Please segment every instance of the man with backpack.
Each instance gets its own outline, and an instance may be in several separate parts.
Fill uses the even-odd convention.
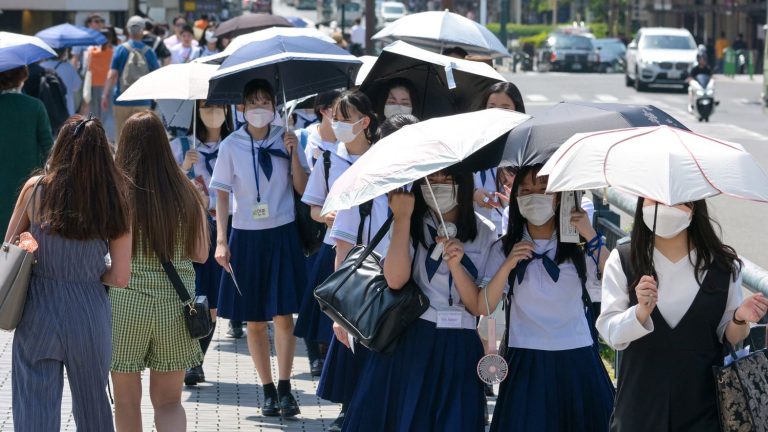
[[[63,81],[57,73],[50,69],[47,69],[38,63],[28,65],[28,78],[23,85],[22,92],[28,95],[38,99],[42,102],[46,110],[48,117],[52,134],[56,136],[61,126],[70,115],[67,100],[67,88]]]
[[[152,100],[117,102],[117,97],[141,77],[159,68],[158,60],[152,47],[145,45],[142,41],[145,24],[144,18],[137,16],[131,16],[126,26],[126,33],[128,41],[116,47],[110,70],[107,77],[101,103],[104,110],[108,108],[109,97],[113,97],[113,111],[115,119],[115,143],[118,143],[123,126],[127,119],[134,114],[150,108]],[[114,93],[111,91],[115,85]]]

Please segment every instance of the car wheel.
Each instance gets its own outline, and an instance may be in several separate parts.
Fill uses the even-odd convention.
[[[639,79],[639,74],[636,74],[636,78],[634,81],[634,88],[639,92],[645,91],[647,87],[648,86]]]
[[[628,73],[625,72],[625,86],[628,87],[632,87],[633,85],[633,80],[629,77]]]

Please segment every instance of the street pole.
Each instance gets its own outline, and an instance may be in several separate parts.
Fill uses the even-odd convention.
[[[480,3],[480,24],[484,26],[487,24],[487,9],[488,7],[487,0],[481,0]]]
[[[344,37],[345,23],[345,18],[346,0],[341,0],[341,26],[340,24],[341,30],[342,38]]]
[[[366,40],[365,49],[365,53],[369,55],[373,55],[374,54],[372,37],[375,33],[376,29],[376,21],[375,0],[365,0],[365,34]]]
[[[509,16],[509,2],[512,0],[500,0],[501,4],[500,11],[500,30],[499,37],[502,44],[506,49],[507,46],[508,35],[507,30],[507,24]]]
[[[553,27],[557,25],[557,9],[558,5],[557,4],[557,0],[552,0],[552,25]]]

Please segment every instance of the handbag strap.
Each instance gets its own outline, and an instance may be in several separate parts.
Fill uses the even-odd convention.
[[[38,180],[34,183],[32,194],[27,201],[24,207],[22,214],[26,214],[28,210],[30,205],[35,199],[38,187],[45,176],[41,175]],[[13,243],[13,238],[18,236],[18,230],[21,225],[22,218],[19,218],[12,232],[12,236],[9,240],[10,243]],[[34,219],[35,208],[33,206],[33,213],[32,218]],[[30,220],[30,224],[34,221]]]
[[[191,298],[188,293],[185,286],[182,281],[175,268],[171,261],[161,261],[161,264],[168,278],[173,286],[175,291],[183,304],[187,305],[191,303]]]
[[[357,259],[354,264],[355,267],[359,267],[366,258],[372,253],[375,248],[381,241],[387,233],[393,221],[394,215],[390,215],[388,218],[377,232],[376,234],[366,247],[364,251]]]

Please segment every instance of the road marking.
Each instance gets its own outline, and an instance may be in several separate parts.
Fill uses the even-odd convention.
[[[529,94],[525,96],[529,101],[534,102],[545,102],[549,100],[546,96],[537,94]]]
[[[601,102],[606,102],[613,103],[618,102],[618,98],[612,95],[602,94],[599,94],[595,95],[596,99]]]

